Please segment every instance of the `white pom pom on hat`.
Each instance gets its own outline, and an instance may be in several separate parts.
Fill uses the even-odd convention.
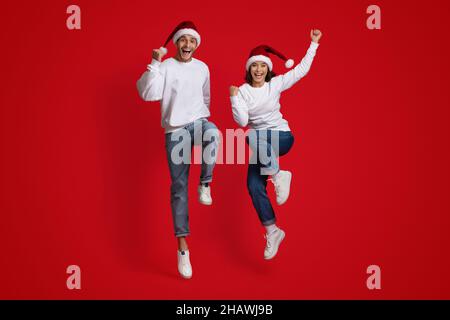
[[[168,51],[167,48],[163,47],[160,47],[159,50],[165,55],[166,55]]]
[[[288,68],[292,68],[294,64],[294,63],[293,59],[288,59],[285,63],[285,67]]]
[[[268,66],[270,71],[272,71],[273,65],[271,60],[268,54],[273,54],[277,56],[285,62],[285,67],[290,68],[294,65],[294,61],[291,59],[287,59],[282,53],[267,45],[260,45],[251,50],[249,57],[246,64],[246,70],[248,70],[251,64],[256,61],[260,61],[266,63]]]

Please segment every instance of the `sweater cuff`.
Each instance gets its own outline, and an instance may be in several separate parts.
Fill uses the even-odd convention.
[[[151,71],[152,70],[159,70],[159,66],[161,65],[161,62],[157,60],[153,59],[152,58],[151,64],[147,65],[147,69]]]
[[[319,47],[319,43],[317,43],[313,41],[311,41],[310,48],[314,50],[315,50]]]
[[[237,95],[233,96],[230,96],[231,103],[233,107],[237,106],[238,104],[238,100]]]

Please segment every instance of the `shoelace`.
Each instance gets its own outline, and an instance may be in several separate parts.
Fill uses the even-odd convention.
[[[202,188],[200,192],[202,196],[203,195],[209,196],[209,191],[208,193],[209,190],[205,188]]]
[[[267,247],[270,248],[272,247],[272,243],[270,237],[270,235],[266,234],[265,233],[264,237],[267,241]],[[277,231],[272,232],[274,233]]]

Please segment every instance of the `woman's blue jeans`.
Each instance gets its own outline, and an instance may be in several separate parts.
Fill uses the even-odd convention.
[[[248,190],[252,200],[253,205],[256,210],[261,223],[266,226],[275,223],[276,219],[275,214],[266,190],[268,176],[275,174],[279,171],[279,165],[277,157],[287,154],[291,148],[294,142],[294,137],[290,131],[264,130],[251,130],[246,139],[246,140],[253,152],[252,158],[248,167],[247,182]]]

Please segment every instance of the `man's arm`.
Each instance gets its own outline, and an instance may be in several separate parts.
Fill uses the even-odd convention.
[[[140,79],[137,82],[137,87],[140,97],[145,101],[158,101],[162,99],[163,90],[164,78],[163,74],[160,69],[161,65],[161,61],[164,54],[158,49],[153,50],[152,62],[147,67],[148,71],[144,72]]]
[[[210,73],[208,67],[207,70],[207,76],[203,85],[203,96],[204,102],[208,109],[210,108]]]

